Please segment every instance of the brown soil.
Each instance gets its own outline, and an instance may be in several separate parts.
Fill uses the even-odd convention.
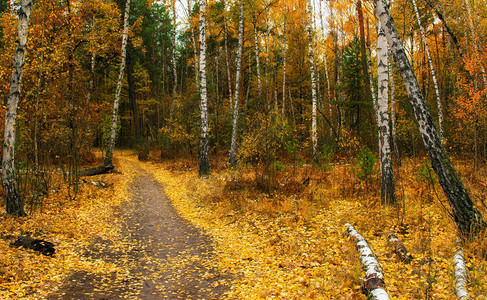
[[[131,205],[121,208],[123,241],[113,241],[96,238],[84,255],[93,259],[99,259],[115,264],[117,271],[100,273],[76,272],[69,277],[59,291],[51,295],[48,299],[219,299],[228,287],[228,277],[211,268],[209,263],[212,258],[212,246],[209,238],[178,215],[165,194],[163,189],[153,176],[133,163],[133,168],[137,174],[129,190]]]

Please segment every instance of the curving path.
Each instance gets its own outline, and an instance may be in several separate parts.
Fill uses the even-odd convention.
[[[124,236],[123,241],[110,241],[97,238],[86,252],[85,256],[113,263],[116,270],[106,275],[100,275],[95,273],[77,272],[71,275],[59,291],[48,298],[51,299],[219,299],[227,288],[229,278],[208,267],[212,256],[212,249],[209,238],[178,215],[165,194],[163,189],[151,174],[139,167],[136,162],[129,162],[136,175],[129,189],[131,205],[122,209]]]

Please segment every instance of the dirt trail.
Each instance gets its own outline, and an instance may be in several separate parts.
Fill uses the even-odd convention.
[[[212,259],[212,249],[209,238],[180,217],[170,203],[163,189],[151,174],[139,167],[136,162],[130,162],[131,168],[137,174],[129,190],[131,206],[122,208],[124,241],[110,241],[97,238],[85,255],[95,259],[111,262],[116,266],[116,270],[107,275],[82,272],[74,273],[57,293],[50,296],[49,299],[219,299],[227,287],[226,283],[228,279],[210,267],[208,262]]]

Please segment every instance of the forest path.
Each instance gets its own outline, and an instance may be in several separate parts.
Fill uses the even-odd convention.
[[[116,271],[102,274],[80,271],[72,274],[58,292],[50,296],[49,299],[219,299],[227,288],[225,284],[227,278],[211,268],[212,250],[210,239],[178,215],[177,211],[173,208],[161,185],[157,182],[152,174],[142,168],[140,162],[124,159],[124,163],[128,165],[133,178],[128,190],[130,202],[126,207],[121,208],[123,241],[119,242],[96,238],[85,254],[85,256],[113,263]]]

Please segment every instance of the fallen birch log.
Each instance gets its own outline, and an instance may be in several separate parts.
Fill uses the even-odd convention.
[[[78,174],[80,176],[92,176],[96,175],[109,173],[113,171],[114,167],[113,165],[106,165],[108,166],[103,165],[101,166],[100,166],[92,168],[79,171]]]
[[[394,252],[401,262],[408,264],[410,263],[413,258],[408,252],[406,247],[401,243],[399,239],[394,233],[390,233],[387,237],[388,237],[388,241],[394,248]]]
[[[469,299],[468,291],[466,290],[466,286],[468,282],[467,279],[467,270],[463,253],[462,249],[458,246],[455,252],[453,257],[454,265],[455,289],[455,293],[460,300],[464,300]]]
[[[378,262],[368,244],[361,234],[350,224],[346,222],[347,234],[355,241],[357,250],[360,256],[362,267],[365,272],[365,278],[362,287],[365,294],[367,295],[368,299],[383,300],[390,300],[388,294],[385,290],[385,283],[381,268]]]

